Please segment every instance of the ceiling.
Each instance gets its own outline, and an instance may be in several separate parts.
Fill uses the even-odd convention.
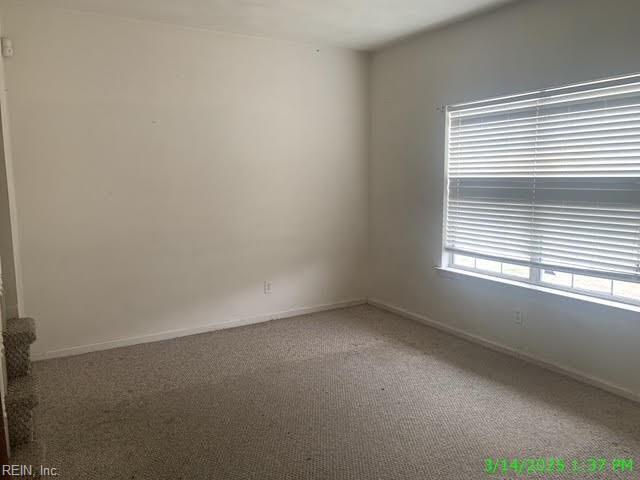
[[[365,50],[370,50],[410,34],[453,21],[512,0],[39,0],[46,4],[64,8],[229,32],[278,38]]]

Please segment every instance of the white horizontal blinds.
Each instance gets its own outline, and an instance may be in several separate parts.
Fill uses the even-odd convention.
[[[446,215],[445,247],[449,251],[552,269],[640,281],[640,76],[540,92],[495,102],[478,103],[450,109],[448,115],[448,205]]]

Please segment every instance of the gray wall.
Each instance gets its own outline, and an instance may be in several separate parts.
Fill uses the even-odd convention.
[[[541,0],[520,2],[468,21],[406,40],[375,53],[372,62],[372,144],[370,225],[372,269],[370,297],[427,317],[463,331],[622,388],[630,393],[640,394],[640,347],[640,314],[483,281],[445,277],[434,269],[441,257],[444,139],[444,117],[435,108],[445,105],[640,71],[640,27],[640,3],[636,0]],[[524,326],[517,326],[512,319],[515,308],[525,312]]]

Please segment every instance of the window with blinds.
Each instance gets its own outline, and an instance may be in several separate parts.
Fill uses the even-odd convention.
[[[454,266],[485,270],[491,273],[510,275],[504,269],[530,281],[557,285],[557,278],[572,278],[560,286],[564,288],[591,291],[574,285],[577,278],[592,278],[595,283],[604,279],[608,281],[608,293],[604,286],[593,292],[640,302],[640,155],[640,75],[551,89],[489,101],[447,107],[447,187],[444,238],[444,246]],[[630,284],[633,296],[617,295],[617,284]],[[555,281],[545,281],[551,275]]]

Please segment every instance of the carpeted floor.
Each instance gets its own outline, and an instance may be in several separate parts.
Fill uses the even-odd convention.
[[[61,478],[77,480],[102,479],[350,479],[479,479],[503,477],[484,473],[485,458],[538,457],[562,457],[568,460],[631,458],[640,462],[640,405],[369,306],[361,306],[229,330],[37,363],[36,372],[40,380],[41,402],[37,415],[37,434],[42,444],[45,465],[59,468]],[[635,473],[613,474],[609,466],[599,475],[565,473],[557,478],[639,478],[640,465],[635,465]],[[554,478],[533,474],[527,478]]]

